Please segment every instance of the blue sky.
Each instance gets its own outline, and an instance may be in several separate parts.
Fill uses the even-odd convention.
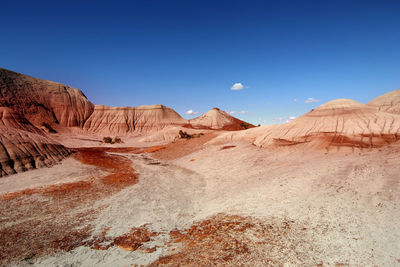
[[[2,1],[2,27],[0,41],[0,66],[33,76],[60,82],[81,89],[93,103],[115,106],[133,106],[153,104],[163,104],[173,108],[187,119],[193,117],[184,113],[189,110],[204,112],[214,107],[229,111],[236,111],[235,116],[256,124],[272,124],[302,114],[323,103],[336,98],[350,98],[364,103],[381,94],[400,88],[400,1],[381,1],[324,0],[262,1],[194,1],[153,0],[133,1]],[[241,90],[230,90],[235,83],[241,83],[245,87]],[[320,102],[304,103],[309,97]]]

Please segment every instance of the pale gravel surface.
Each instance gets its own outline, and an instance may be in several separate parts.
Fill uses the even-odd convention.
[[[51,167],[46,167],[0,178],[0,194],[18,191],[30,188],[36,188],[56,184],[73,182],[86,180],[94,176],[102,176],[104,172],[93,166],[83,164],[73,158],[69,158]]]
[[[400,227],[398,223],[400,216],[400,183],[400,166],[398,162],[399,148],[394,147],[370,152],[341,154],[310,153],[306,154],[271,151],[240,143],[231,143],[235,148],[220,150],[221,145],[209,145],[204,149],[174,161],[166,162],[151,159],[149,155],[130,155],[135,169],[139,174],[139,183],[96,203],[100,207],[107,207],[96,217],[96,234],[108,227],[112,227],[109,233],[114,237],[144,224],[151,230],[167,232],[176,228],[181,229],[188,227],[195,221],[199,221],[221,212],[263,218],[287,219],[303,224],[310,238],[303,248],[312,247],[307,251],[313,261],[294,264],[307,266],[322,263],[326,266],[335,266],[338,262],[354,266],[397,266],[400,255]],[[156,252],[148,254],[139,251],[127,252],[115,247],[105,251],[99,251],[81,247],[67,253],[61,253],[36,262],[37,266],[123,266],[135,263],[140,264],[150,263],[162,255],[170,253],[167,247],[158,248]],[[168,237],[164,234],[157,237],[155,243],[160,245]],[[288,259],[287,266],[292,262]]]

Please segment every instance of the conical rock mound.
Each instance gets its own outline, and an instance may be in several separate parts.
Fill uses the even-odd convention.
[[[367,105],[374,107],[376,107],[378,110],[390,113],[396,114],[400,114],[400,89],[393,91],[380,96],[367,103]]]
[[[241,130],[249,128],[254,127],[254,125],[252,125],[236,118],[218,108],[213,108],[206,113],[196,118],[189,121],[190,124],[195,128],[206,128],[218,130]]]

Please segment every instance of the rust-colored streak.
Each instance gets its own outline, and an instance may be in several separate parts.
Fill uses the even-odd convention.
[[[235,145],[226,145],[228,146],[224,146],[220,148],[220,150],[224,150],[229,149],[236,147]]]
[[[166,148],[166,146],[154,146],[147,148],[142,152],[149,153],[153,153],[161,150]]]
[[[117,155],[111,155],[105,152],[100,150],[90,149],[80,149],[73,157],[84,164],[93,165],[110,172],[110,174],[102,178],[101,180],[104,184],[116,187],[123,187],[137,183],[138,179],[136,174],[131,166],[131,161],[123,156]]]

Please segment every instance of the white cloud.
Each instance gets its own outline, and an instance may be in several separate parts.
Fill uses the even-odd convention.
[[[195,115],[200,113],[201,112],[190,110],[186,111],[186,114],[191,115]]]
[[[313,98],[309,98],[305,100],[305,103],[308,103],[306,104],[311,103],[315,103],[321,101],[318,99]]]
[[[243,110],[241,111],[229,111],[230,114],[246,114],[250,112],[248,111]]]
[[[277,123],[287,123],[297,118],[295,116],[291,116],[287,118],[285,117],[280,117],[274,118],[273,117],[272,122]]]
[[[274,118],[273,117],[272,122],[276,122],[281,123],[286,119],[282,117],[276,117],[278,118]]]
[[[293,101],[296,102],[297,102],[297,98],[294,98]]]
[[[245,88],[242,83],[235,83],[231,88],[231,90],[243,90]]]

